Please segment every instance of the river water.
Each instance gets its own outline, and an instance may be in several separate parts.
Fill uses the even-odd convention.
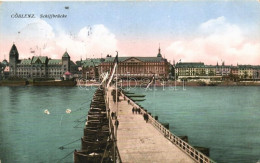
[[[157,88],[145,91],[145,88],[133,89],[130,91],[146,95],[146,100],[142,102],[139,102],[142,106],[154,115],[158,115],[159,121],[169,123],[171,132],[179,136],[187,135],[189,139],[189,143],[194,146],[210,147],[210,157],[215,161],[223,163],[256,163],[260,158],[260,87],[255,87],[251,86],[247,87],[187,87],[184,91],[182,87],[178,87],[176,91],[170,88]]]
[[[158,115],[160,121],[169,123],[171,131],[178,136],[185,135],[189,136],[189,143],[194,146],[210,147],[210,157],[217,162],[244,163],[256,163],[260,158],[260,87],[187,87],[184,92],[180,86],[177,91],[169,88],[158,88],[145,91],[145,88],[131,88],[131,92],[146,95],[146,100],[139,103],[147,109],[154,115]],[[83,129],[84,123],[78,121],[83,121],[89,108],[90,101],[93,95],[94,89],[84,90],[77,87],[0,87],[0,160],[4,163],[38,163],[73,162],[73,157],[72,153],[74,149],[80,149],[80,141],[78,140],[83,134]],[[43,113],[46,108],[50,111],[49,115]],[[72,109],[71,114],[66,114],[66,109]],[[63,150],[58,148],[64,146]]]
[[[77,87],[0,87],[1,98],[0,99],[0,160],[4,163],[38,163],[73,162],[73,153],[74,149],[80,149],[81,145],[78,139],[83,136],[83,132],[84,122],[73,122],[76,121],[83,121],[89,108],[90,101],[92,98],[94,90],[82,90]],[[44,113],[45,108],[49,110],[50,114],[48,115]],[[73,111],[69,114],[66,114],[66,109],[70,109]],[[64,146],[63,151],[58,148],[62,146]],[[68,145],[65,144],[75,141],[75,142]]]

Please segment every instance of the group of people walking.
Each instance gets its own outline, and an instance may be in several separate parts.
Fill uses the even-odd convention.
[[[111,115],[112,120],[115,120],[114,126],[115,124],[116,129],[118,129],[119,123],[118,118],[117,120],[117,116],[115,112],[112,112]]]
[[[141,110],[142,109],[138,108],[133,107],[132,110],[133,115],[134,113],[138,114],[136,113],[141,114]]]
[[[133,107],[132,109],[132,113],[135,114],[142,114],[141,112],[141,108],[139,107]],[[144,120],[147,122],[145,123],[147,123],[149,119],[149,115],[146,113],[143,114]],[[130,103],[131,105],[129,98],[127,101],[129,105]],[[126,100],[125,98],[124,96],[124,100]]]

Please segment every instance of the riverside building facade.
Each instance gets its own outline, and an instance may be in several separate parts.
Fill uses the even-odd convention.
[[[10,76],[14,76],[24,78],[50,78],[61,79],[67,71],[68,72],[75,72],[77,69],[75,63],[72,62],[69,55],[66,50],[61,59],[53,59],[49,58],[46,56],[33,56],[32,58],[24,59],[19,59],[19,53],[15,44],[13,44],[10,51],[9,56],[9,60]]]
[[[94,79],[98,80],[99,76],[99,69],[98,71],[99,65],[105,60],[102,58],[96,58],[94,59],[89,59],[83,60],[81,61],[82,73],[82,77],[88,79]]]
[[[233,78],[237,78],[241,80],[259,80],[260,78],[260,66],[246,65],[239,65],[235,66],[229,65],[225,65],[224,62],[220,65],[217,62],[217,65],[205,65],[204,63],[200,62],[180,62],[173,66],[175,69],[176,76],[180,79],[220,79],[229,77],[229,76]]]
[[[169,78],[170,66],[170,65],[167,60],[168,59],[163,58],[160,51],[160,47],[158,53],[156,57],[118,57],[118,69],[117,73],[119,78],[125,78],[125,79],[130,77],[135,78],[140,78],[150,77],[154,76],[159,79],[165,79]],[[112,70],[114,62],[114,57],[107,56],[103,62],[99,64],[99,74],[101,74],[105,72],[109,72]]]

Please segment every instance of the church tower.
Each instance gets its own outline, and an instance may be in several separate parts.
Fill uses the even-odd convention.
[[[162,57],[161,53],[160,44],[159,47],[157,57]]]
[[[10,74],[11,76],[15,76],[17,72],[17,65],[19,58],[19,54],[17,49],[15,45],[16,44],[13,44],[9,53],[9,60]]]
[[[63,54],[62,59],[62,68],[63,74],[68,71],[70,71],[70,57],[68,53],[67,52],[67,51]]]

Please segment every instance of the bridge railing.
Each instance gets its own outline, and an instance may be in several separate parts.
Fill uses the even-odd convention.
[[[172,133],[159,122],[152,117],[152,116],[148,114],[149,120],[154,127],[158,130],[170,141],[180,149],[194,160],[199,163],[215,163],[215,161],[214,161],[207,156],[202,153],[196,149],[186,142],[181,139],[177,136]],[[122,93],[126,98],[128,100],[130,100],[130,104],[134,106],[135,107],[141,108],[141,110],[142,114],[147,113],[144,109],[143,109],[137,104],[129,98]]]

